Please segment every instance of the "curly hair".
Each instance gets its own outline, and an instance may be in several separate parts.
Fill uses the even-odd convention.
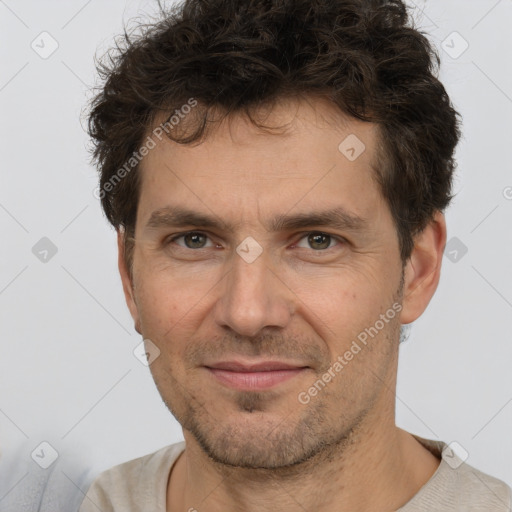
[[[437,211],[443,211],[451,201],[452,176],[455,168],[453,153],[460,136],[459,119],[443,86],[436,76],[440,63],[439,55],[423,33],[415,29],[405,4],[399,0],[186,0],[166,10],[159,1],[160,15],[156,22],[138,25],[130,34],[126,29],[96,68],[104,83],[89,105],[88,131],[93,141],[92,157],[100,172],[100,198],[105,215],[111,224],[125,233],[126,261],[131,270],[132,249],[128,245],[134,234],[139,193],[139,149],[158,116],[171,114],[184,105],[195,103],[192,115],[187,115],[186,129],[166,130],[166,135],[180,144],[199,143],[208,134],[213,112],[245,114],[257,127],[265,128],[254,119],[253,113],[264,104],[271,104],[283,97],[317,95],[325,97],[342,112],[360,120],[377,123],[381,149],[374,177],[390,209],[397,232],[402,263],[409,259],[416,234],[422,231]]]

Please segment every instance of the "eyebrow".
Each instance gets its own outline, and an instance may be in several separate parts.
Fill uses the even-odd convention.
[[[327,210],[306,212],[295,214],[278,214],[263,225],[268,231],[275,232],[306,228],[314,226],[327,226],[335,229],[356,232],[368,232],[370,227],[368,221],[356,214],[349,212],[342,207]],[[182,207],[176,207],[167,206],[153,212],[145,227],[146,231],[166,227],[179,227],[192,226],[198,228],[205,228],[216,229],[230,233],[235,232],[235,225],[228,223],[217,217],[202,213]]]

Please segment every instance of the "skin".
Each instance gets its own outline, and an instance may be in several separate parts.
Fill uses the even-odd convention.
[[[395,426],[395,396],[400,326],[414,321],[423,313],[437,287],[446,235],[445,217],[439,212],[416,238],[413,253],[404,268],[400,259],[397,235],[389,209],[372,177],[372,163],[379,161],[378,127],[342,115],[321,98],[282,100],[272,111],[266,112],[265,123],[288,127],[282,134],[264,133],[240,115],[233,115],[217,125],[201,145],[187,146],[164,140],[147,154],[141,166],[141,187],[136,224],[132,276],[125,265],[122,233],[118,232],[119,266],[127,302],[138,332],[161,350],[150,368],[161,397],[183,427],[186,448],[171,472],[167,496],[168,511],[351,511],[393,511],[404,505],[430,479],[440,462],[408,433]],[[203,365],[232,359],[254,360],[269,359],[296,363],[307,368],[294,377],[269,389],[243,391],[221,384]],[[364,233],[317,224],[301,230],[267,231],[267,220],[277,214],[303,213],[340,206],[368,221]],[[176,204],[234,224],[234,231],[193,226],[146,228],[153,210]],[[298,402],[298,394],[308,390],[348,350],[356,337],[396,304],[402,308],[364,347],[306,404]],[[355,134],[367,147],[355,161],[349,161],[337,148],[349,134]],[[264,250],[251,264],[237,254],[236,247],[250,235]],[[204,237],[169,240],[172,235],[200,230]],[[326,239],[308,239],[309,232],[330,234]]]

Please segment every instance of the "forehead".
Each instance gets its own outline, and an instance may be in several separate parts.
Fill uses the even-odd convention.
[[[262,130],[241,114],[228,116],[210,130],[202,142],[189,145],[179,144],[164,137],[144,158],[141,164],[141,186],[138,218],[148,218],[154,211],[178,202],[193,205],[196,211],[209,211],[234,215],[238,221],[252,212],[278,214],[293,208],[297,211],[325,206],[333,208],[340,206],[362,217],[371,216],[381,198],[374,179],[374,167],[379,159],[378,126],[343,115],[334,104],[322,99],[312,98],[307,100],[284,100],[273,107],[256,112],[258,122],[275,129],[275,132]]]

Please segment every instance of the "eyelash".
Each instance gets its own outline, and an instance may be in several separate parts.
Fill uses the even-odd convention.
[[[348,242],[344,238],[337,236],[321,231],[311,231],[307,232],[301,233],[302,236],[293,244],[295,245],[305,238],[313,234],[325,235],[335,241],[342,245]],[[179,239],[192,234],[196,234],[205,236],[210,239],[209,235],[207,233],[200,231],[189,231],[174,235],[169,238],[165,239],[164,244],[166,246]],[[329,251],[335,247],[329,247],[327,249],[323,249],[317,250],[312,249],[310,250],[316,253],[325,253]],[[193,249],[186,247],[179,246],[180,248],[192,251],[200,251],[204,249],[208,249],[211,247],[204,247],[196,249]]]

